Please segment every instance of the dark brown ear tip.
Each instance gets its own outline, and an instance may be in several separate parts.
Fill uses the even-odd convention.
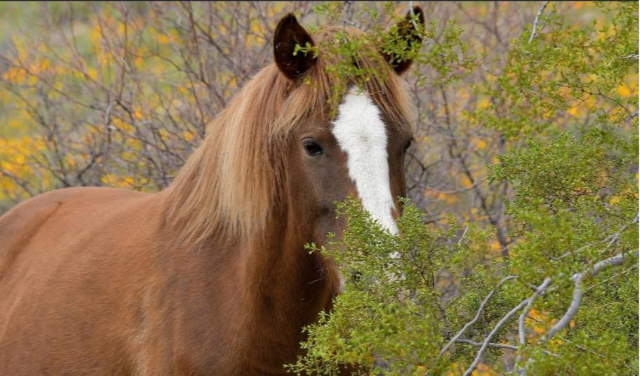
[[[313,45],[313,40],[303,27],[299,24],[297,19],[293,13],[289,13],[281,19],[276,28],[273,41],[274,54],[275,62],[282,73],[290,79],[297,79],[313,65],[315,61],[315,56],[306,53],[294,55],[297,45],[304,46],[308,44]]]
[[[289,13],[283,17],[280,22],[281,24],[292,23],[298,23],[296,16],[292,13]]]
[[[286,26],[293,25],[297,25],[298,23],[297,19],[293,13],[288,13],[290,14],[285,15],[279,22],[276,28],[276,34],[277,34],[279,30]]]
[[[424,13],[421,7],[416,6],[407,12],[405,19],[401,21],[398,25],[400,36],[410,42],[420,44],[423,38],[422,34],[425,23]],[[407,70],[411,65],[412,59],[399,61],[394,55],[385,55],[385,59],[391,64],[396,73],[401,74]],[[414,17],[418,17],[416,22]]]
[[[413,14],[417,15],[420,22],[420,23],[424,24],[424,13],[421,7],[419,6],[414,6],[414,9],[413,7],[412,12],[408,12],[407,15],[408,18],[410,18],[413,11]]]

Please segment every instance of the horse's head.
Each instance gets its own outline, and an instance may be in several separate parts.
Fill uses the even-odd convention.
[[[385,228],[393,233],[397,232],[395,218],[402,211],[398,199],[406,194],[403,168],[405,155],[412,141],[411,123],[412,119],[408,97],[398,76],[408,68],[412,61],[395,59],[376,50],[375,53],[384,66],[379,66],[380,74],[368,81],[360,88],[353,82],[346,84],[337,108],[320,104],[322,111],[306,111],[310,114],[287,137],[289,155],[287,168],[289,200],[297,203],[296,207],[302,210],[313,228],[314,242],[323,243],[326,233],[331,232],[340,235],[343,227],[336,218],[335,203],[350,196],[359,198],[367,211]],[[294,87],[285,107],[312,106],[318,92],[330,91],[333,84],[324,71],[332,64],[320,48],[318,54],[297,52],[295,46],[315,45],[313,40],[292,14],[280,21],[275,33],[274,48],[276,65],[282,74],[292,81]],[[419,34],[407,31],[416,26],[415,18],[408,16],[398,27],[409,39],[420,41]],[[352,64],[371,65],[376,64],[365,54],[359,54]],[[424,25],[423,13],[420,8],[414,8],[417,19]],[[320,38],[335,38],[336,34],[329,33]],[[321,96],[326,103],[330,95]]]

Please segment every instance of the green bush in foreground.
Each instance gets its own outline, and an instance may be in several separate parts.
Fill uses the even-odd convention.
[[[528,372],[534,375],[629,375],[637,373],[637,289],[635,240],[638,232],[631,211],[627,227],[621,219],[573,216],[547,216],[542,213],[525,226],[522,243],[518,243],[509,262],[496,262],[481,259],[471,247],[477,234],[468,229],[466,237],[453,242],[455,231],[453,226],[447,231],[424,224],[422,213],[405,201],[404,213],[398,223],[401,235],[396,237],[383,230],[355,200],[340,204],[340,214],[348,219],[343,239],[321,248],[310,246],[311,252],[320,252],[336,260],[346,281],[343,292],[335,299],[333,312],[322,315],[320,321],[306,329],[309,336],[303,347],[308,353],[289,369],[298,373],[329,375],[339,374],[341,367],[351,365],[363,374],[404,375],[461,375],[477,355],[480,343],[486,340],[491,344],[481,355],[477,364],[487,372]],[[609,267],[592,278],[586,276],[581,287],[584,293],[577,313],[566,327],[547,340],[544,336],[569,307],[575,287],[570,277],[575,273],[586,271],[596,262],[621,253],[627,258],[622,264]],[[614,237],[599,239],[597,228],[605,219],[623,225]],[[532,194],[512,203],[512,211],[530,213],[530,202],[544,201]],[[525,305],[545,278],[551,278],[545,290],[529,307]],[[524,343],[518,343],[518,317],[524,315]],[[548,242],[552,240],[557,244],[584,242],[582,248],[559,248]],[[472,322],[453,345],[445,346],[468,322]],[[598,205],[576,206],[572,210],[594,211]],[[481,303],[491,290],[496,290],[485,305]],[[534,147],[527,152],[533,155],[541,151]],[[498,348],[495,344],[510,345],[511,349]],[[542,189],[547,183],[541,183],[532,189]],[[569,148],[576,145],[563,143],[561,147]],[[447,276],[454,283],[446,285]]]
[[[297,374],[337,375],[347,365],[360,374],[397,375],[630,375],[638,375],[638,187],[637,73],[638,69],[638,3],[597,3],[608,23],[579,24],[555,11],[555,2],[539,12],[537,35],[530,29],[509,43],[509,53],[497,75],[474,86],[474,92],[491,100],[464,113],[465,125],[498,133],[498,147],[492,163],[485,166],[489,185],[499,193],[488,198],[475,188],[482,183],[472,179],[469,189],[478,196],[482,206],[498,208],[488,219],[492,227],[474,217],[446,215],[425,225],[424,215],[407,201],[399,222],[400,234],[397,238],[382,230],[354,201],[339,205],[347,224],[343,239],[312,250],[336,259],[346,283],[330,314],[323,314],[319,322],[306,328],[305,355],[289,368]],[[437,56],[421,54],[417,61],[432,65]],[[495,235],[503,235],[496,247],[490,246]],[[468,176],[475,167],[462,162]],[[452,150],[451,158],[464,158]]]

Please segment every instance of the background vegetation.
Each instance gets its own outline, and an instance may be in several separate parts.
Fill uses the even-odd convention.
[[[637,273],[638,172],[638,2],[347,3],[241,2],[235,3],[0,3],[0,212],[33,195],[56,188],[99,184],[154,192],[165,187],[204,134],[206,124],[256,71],[272,60],[270,39],[279,17],[293,10],[310,30],[331,20],[376,33],[414,5],[422,5],[427,18],[423,46],[406,78],[419,111],[416,139],[407,162],[409,196],[415,208],[409,208],[402,220],[403,238],[394,238],[383,232],[353,203],[342,206],[350,221],[345,241],[320,250],[335,256],[352,278],[336,303],[335,311],[309,330],[308,355],[290,367],[294,371],[335,375],[339,364],[360,365],[363,373],[404,375],[517,374],[544,375],[638,375],[638,286]]]

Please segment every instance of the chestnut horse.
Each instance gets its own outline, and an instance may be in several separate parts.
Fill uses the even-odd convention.
[[[334,203],[352,195],[389,231],[396,231],[394,219],[399,211],[397,197],[404,195],[403,158],[411,136],[412,107],[399,76],[411,63],[376,52],[384,60],[365,53],[352,62],[361,66],[380,64],[383,73],[367,81],[364,88],[346,88],[336,112],[328,105],[334,82],[325,69],[332,61],[321,53],[294,53],[295,46],[315,43],[292,14],[281,19],[274,36],[275,63],[259,71],[209,125],[206,138],[167,188],[154,194],[107,188],[70,188],[53,191],[25,201],[0,217],[0,375],[285,375],[283,364],[294,362],[300,354],[301,328],[315,321],[320,311],[330,309],[332,298],[340,291],[340,276],[332,261],[303,248],[309,241],[322,244],[328,231],[340,234],[342,225],[335,215]],[[405,31],[423,22],[422,10],[414,9],[419,19],[407,18],[399,25]],[[318,35],[316,41],[333,40],[337,27]],[[413,34],[400,34],[417,41],[421,38]],[[359,32],[349,29],[349,36]]]

